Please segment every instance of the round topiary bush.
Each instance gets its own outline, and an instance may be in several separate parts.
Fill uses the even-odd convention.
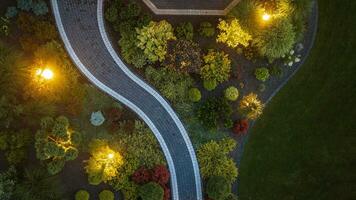
[[[142,200],[161,200],[163,199],[164,191],[162,187],[156,183],[152,182],[151,182],[149,183],[148,183],[139,187],[138,192],[139,198],[140,196]]]
[[[100,192],[99,195],[99,199],[102,200],[114,200],[114,193],[112,191],[108,190],[104,190]]]
[[[80,190],[76,192],[75,196],[75,200],[89,200],[90,196],[90,194],[85,190]]]
[[[233,86],[228,87],[225,91],[225,98],[230,101],[235,101],[237,100],[239,96],[239,92],[237,88]]]
[[[267,79],[268,81],[268,79],[270,75],[268,68],[263,67],[261,68],[257,68],[255,71],[255,75],[256,79],[261,80],[259,81],[265,82]]]
[[[210,177],[207,183],[206,192],[209,198],[216,200],[224,200],[228,197],[231,192],[231,183],[226,179],[222,177],[218,176],[212,176],[214,177]]]
[[[190,101],[195,102],[197,102],[201,100],[201,93],[199,89],[195,88],[191,88],[188,93]]]
[[[214,90],[217,86],[217,82],[214,80],[205,80],[203,83],[204,88],[209,91],[210,91]]]

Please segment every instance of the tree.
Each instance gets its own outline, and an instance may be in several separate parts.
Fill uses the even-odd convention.
[[[203,178],[208,178],[214,176],[219,176],[223,177],[230,182],[234,182],[236,180],[238,172],[236,165],[232,159],[227,156],[236,146],[236,142],[231,139],[224,139],[220,141],[212,141],[202,145],[198,150],[197,153],[200,169],[201,174]]]
[[[223,98],[209,98],[209,99],[199,105],[197,109],[197,116],[198,118],[204,126],[205,127],[209,129],[216,129],[218,128],[220,124],[224,124],[231,120],[230,117],[232,113],[232,109],[229,103]]]
[[[226,178],[217,176],[213,176],[208,179],[208,180],[206,188],[206,192],[209,198],[216,200],[226,200],[227,196],[228,197],[231,192],[231,182],[229,182]]]
[[[188,73],[199,73],[202,63],[201,54],[201,50],[198,44],[194,42],[185,40],[179,40],[176,42],[172,43],[168,49],[168,52],[165,60],[164,63],[165,66],[175,70],[179,72]]]
[[[194,34],[194,30],[193,26],[191,22],[182,22],[177,26],[175,31],[176,33],[177,38],[180,39],[187,40],[191,41],[193,38]]]
[[[156,183],[152,182],[151,182],[139,187],[138,194],[141,198],[143,200],[163,200],[163,198],[164,192],[161,186]]]
[[[249,45],[249,41],[252,40],[252,36],[243,29],[239,23],[239,22],[236,18],[227,23],[225,20],[221,20],[219,24],[218,23],[218,28],[220,32],[217,38],[217,42],[221,42],[226,44],[226,45],[230,47],[235,48],[239,45],[246,47]]]
[[[248,119],[256,120],[254,119],[256,119],[262,114],[264,105],[261,102],[256,94],[252,93],[251,93],[246,96],[243,97],[239,104],[239,109],[240,113],[244,115]]]
[[[75,200],[89,200],[90,196],[89,192],[88,192],[85,190],[80,190],[76,192],[75,196]]]
[[[166,98],[174,103],[183,102],[187,101],[188,99],[188,93],[189,87],[190,89],[193,84],[193,79],[187,74],[180,74],[169,68],[162,68],[156,69],[152,67],[147,67],[145,73],[146,77]]]
[[[20,181],[16,186],[14,195],[14,199],[19,200],[40,200],[38,199],[54,200],[61,199],[62,195],[60,188],[60,184],[58,176],[54,176],[50,175],[42,168],[38,168],[25,169],[23,177],[21,177]]]
[[[18,181],[16,168],[12,166],[5,171],[4,172],[0,172],[0,199],[3,200],[9,200],[13,199],[13,194],[15,190],[16,185]]]
[[[159,22],[157,22],[151,21],[148,25],[136,30],[138,35],[137,37],[138,41],[137,46],[143,50],[145,55],[151,62],[162,61],[163,61],[167,52],[167,42],[170,40],[174,40],[176,39],[173,33],[173,28],[167,21],[163,20]]]
[[[114,200],[115,195],[114,194],[112,191],[108,190],[104,190],[100,192],[99,195],[99,200]]]
[[[201,93],[199,89],[197,88],[193,88],[189,89],[189,97],[190,101],[195,102],[199,102],[201,99]]]
[[[69,122],[67,118],[63,116],[61,116],[54,119],[51,117],[46,117],[41,120],[41,128],[37,132],[35,137],[36,139],[35,143],[36,153],[37,158],[47,162],[47,167],[48,171],[51,175],[56,174],[61,171],[64,166],[66,161],[68,161],[76,159],[78,152],[77,146],[80,144],[81,140],[80,133],[72,130],[69,127]]]
[[[257,68],[255,71],[255,75],[256,79],[261,80],[259,81],[265,82],[267,79],[268,81],[268,79],[270,75],[268,68],[262,67],[261,68]]]
[[[93,139],[89,146],[90,150],[91,157],[86,162],[85,168],[87,173],[88,173],[88,177],[89,183],[93,185],[97,185],[103,182],[105,183],[111,180],[118,175],[118,170],[122,167],[124,163],[124,159],[120,152],[115,151],[110,148],[107,140]]]
[[[273,22],[270,26],[263,30],[259,32],[254,41],[254,44],[257,48],[261,56],[266,56],[271,62],[275,59],[280,58],[287,53],[292,49],[295,42],[295,33],[292,25],[289,19],[282,18],[284,19],[279,19]]]
[[[239,92],[237,88],[233,86],[228,87],[225,91],[225,98],[230,101],[236,101],[239,96]]]
[[[219,51],[210,50],[208,54],[203,58],[205,64],[201,69],[200,74],[203,80],[211,81],[215,81],[219,83],[223,82],[229,79],[231,70],[231,61],[228,56],[228,55],[223,52],[224,51],[217,52]]]

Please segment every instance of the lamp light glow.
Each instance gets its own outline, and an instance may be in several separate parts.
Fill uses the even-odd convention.
[[[272,16],[267,13],[264,13],[262,17],[263,20],[266,21],[270,20],[271,17]]]
[[[113,153],[109,153],[111,154],[108,154],[108,158],[110,159],[114,158],[114,154]]]

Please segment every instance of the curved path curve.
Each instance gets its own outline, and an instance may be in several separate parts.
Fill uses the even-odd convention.
[[[141,117],[152,130],[160,144],[166,158],[171,176],[172,199],[177,200],[201,200],[202,198],[200,174],[195,152],[185,129],[178,117],[169,105],[157,92],[136,76],[130,71],[116,54],[109,41],[105,31],[103,15],[103,0],[83,0],[79,1],[71,0],[51,0],[53,10],[58,30],[68,53],[81,72],[96,86],[133,110]]]

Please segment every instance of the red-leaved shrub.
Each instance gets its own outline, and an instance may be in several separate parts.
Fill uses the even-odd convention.
[[[246,134],[249,127],[249,124],[247,119],[244,119],[236,121],[233,128],[233,132],[238,135],[241,135]]]
[[[170,176],[169,172],[166,167],[167,166],[161,165],[156,165],[152,170],[152,180],[157,183],[161,185],[162,186],[168,183]]]
[[[151,171],[150,170],[143,167],[140,168],[134,172],[134,173],[131,178],[132,178],[133,181],[137,184],[144,184],[150,182],[152,179]]]
[[[171,191],[167,185],[162,186],[163,190],[164,188],[164,193],[163,200],[169,200],[171,195]]]

